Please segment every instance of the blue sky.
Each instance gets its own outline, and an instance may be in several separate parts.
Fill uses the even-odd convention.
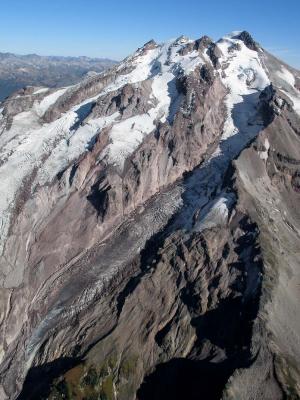
[[[112,0],[0,0],[0,51],[9,51],[23,54],[28,53],[36,53],[46,55],[83,55],[121,59],[152,38],[158,41],[163,41],[183,34],[195,39],[207,34],[216,40],[230,31],[246,29],[267,49],[292,65],[300,68],[300,0],[189,0],[160,0],[141,1],[129,0]]]

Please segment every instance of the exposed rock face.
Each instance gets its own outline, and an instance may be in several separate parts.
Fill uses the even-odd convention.
[[[254,40],[250,34],[246,31],[243,31],[234,37],[237,39],[242,40],[247,47],[252,50],[257,51],[259,50],[259,45]]]
[[[300,144],[298,131],[299,119],[295,114],[290,103],[286,102],[285,97],[281,91],[275,91],[272,98],[275,118],[250,147],[244,151],[235,163],[239,190],[239,196],[252,220],[256,222],[260,228],[260,240],[264,263],[264,278],[262,287],[260,324],[268,324],[259,330],[269,332],[269,337],[264,336],[258,330],[254,330],[253,342],[257,352],[257,358],[247,371],[248,376],[246,380],[249,385],[240,385],[245,375],[245,371],[236,372],[230,383],[227,398],[283,398],[283,394],[274,395],[274,386],[264,383],[273,375],[288,398],[299,398],[299,348],[298,344],[299,336],[299,319],[291,317],[296,313],[297,304],[295,288],[299,279],[298,243],[299,237],[299,211],[297,205],[299,201],[297,190],[295,191],[293,181],[298,162],[296,156]],[[250,379],[256,375],[256,387],[250,387]],[[278,103],[282,105],[279,112],[277,107]]]
[[[298,306],[300,218],[298,203],[300,194],[299,127],[299,95],[294,71],[263,51],[246,32],[225,37],[214,44],[208,37],[193,41],[183,37],[162,45],[150,41],[118,66],[101,75],[91,77],[72,87],[53,91],[28,90],[1,103],[0,130],[0,152],[1,196],[0,344],[0,399],[161,399],[197,398],[216,399],[278,399],[299,397],[300,321],[295,317]]]

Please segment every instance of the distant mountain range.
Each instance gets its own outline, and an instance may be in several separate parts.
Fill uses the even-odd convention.
[[[0,53],[0,101],[1,101],[15,91],[25,86],[31,85],[36,86],[59,87],[74,84],[81,80],[83,76],[92,71],[97,72],[101,72],[115,64],[117,62],[112,60],[103,58],[91,58],[83,56],[79,57],[42,56],[34,54],[24,55],[18,55],[10,53]]]

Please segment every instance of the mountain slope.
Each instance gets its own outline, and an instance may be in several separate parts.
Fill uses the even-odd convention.
[[[10,53],[0,53],[0,101],[3,101],[6,97],[10,95],[15,91],[19,90],[29,85],[35,86],[58,87],[70,85],[79,82],[88,72],[102,72],[116,63],[108,59],[101,59],[85,57],[69,57],[47,56],[40,56],[35,54],[25,55],[18,55]]]
[[[117,66],[68,88],[58,89],[27,88],[1,103],[0,131],[1,287],[1,378],[0,398],[40,399],[75,398],[141,399],[196,398],[280,399],[299,397],[300,322],[294,316],[299,305],[299,162],[299,72],[283,64],[260,47],[247,32],[235,32],[214,43],[208,36],[195,41],[182,37],[160,45],[150,41]]]

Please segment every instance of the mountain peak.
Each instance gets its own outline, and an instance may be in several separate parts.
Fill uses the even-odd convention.
[[[244,42],[244,43],[248,48],[252,50],[257,51],[259,50],[259,45],[253,38],[250,33],[244,30],[237,34],[233,36],[234,39],[238,39]]]
[[[294,316],[299,308],[300,184],[299,161],[300,147],[299,130],[300,96],[296,72],[259,48],[249,33],[242,30],[215,42],[205,35],[196,41],[181,37],[159,44],[152,40],[116,66],[102,73],[84,79],[78,84],[61,88],[31,87],[13,94],[0,105],[0,300],[1,343],[0,348],[0,399],[26,399],[91,398],[114,400],[184,398],[226,398],[226,389],[238,399],[282,399],[288,362],[295,366],[300,358],[300,327]],[[295,378],[286,377],[289,382],[300,382],[296,369]],[[162,396],[155,396],[162,386],[166,389]]]
[[[155,40],[153,39],[150,40],[143,45],[142,48],[146,50],[155,49],[153,48],[157,47],[157,44]]]

